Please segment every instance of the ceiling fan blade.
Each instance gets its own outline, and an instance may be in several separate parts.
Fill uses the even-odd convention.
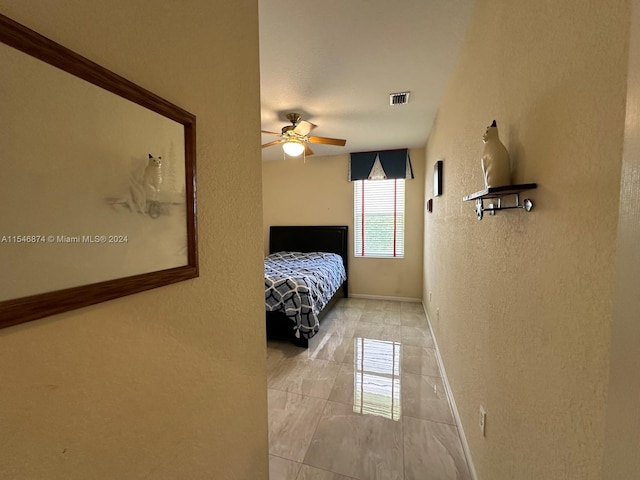
[[[283,134],[269,131],[261,130],[261,133],[266,134],[274,135],[279,136],[280,136]]]
[[[311,143],[325,144],[339,146],[345,146],[346,144],[346,140],[342,139],[329,138],[325,137],[310,136],[307,140]]]
[[[306,156],[309,156],[314,154],[314,153],[308,145],[306,142],[304,145],[305,149],[304,152]]]
[[[293,130],[295,133],[304,136],[308,135],[308,133],[312,130],[317,127],[317,126],[309,122],[303,120],[298,123]]]
[[[264,148],[275,145],[283,143],[283,140],[276,140],[262,145],[262,148]]]

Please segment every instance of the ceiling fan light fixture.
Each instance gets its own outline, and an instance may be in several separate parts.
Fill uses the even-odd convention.
[[[283,143],[283,149],[286,154],[290,156],[295,157],[300,155],[304,152],[305,148],[303,144],[298,140],[292,139]]]

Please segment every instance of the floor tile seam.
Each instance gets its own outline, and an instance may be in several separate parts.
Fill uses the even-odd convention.
[[[278,454],[269,453],[269,456],[274,457],[291,462],[298,464],[300,467],[302,464],[302,463],[283,456]],[[298,472],[299,474],[299,471]],[[297,474],[296,475],[297,477]]]
[[[327,401],[328,401],[328,398],[311,395],[304,393],[302,393],[285,389],[276,388],[272,387],[268,387],[268,390],[272,390],[284,393],[287,393],[318,400]]]
[[[345,401],[333,399],[331,397],[331,393],[328,399],[327,397],[327,401],[331,402],[348,406],[353,407],[353,401]],[[333,393],[333,388],[332,391]]]
[[[353,360],[349,361],[348,362],[343,360],[343,361],[339,363],[342,365],[348,365],[353,366]]]
[[[464,462],[467,467],[467,469],[471,475],[469,466],[468,461],[465,454],[463,444],[462,446],[462,441],[459,428],[456,424],[450,424],[442,422],[438,422],[430,420],[422,419],[411,416],[404,415],[404,417],[426,422],[438,424],[451,426],[455,429],[456,433],[456,438],[460,444],[459,444]]]
[[[456,424],[454,419],[454,423],[448,423],[448,422],[432,420],[418,417],[411,415],[402,414],[400,418],[410,418],[415,420],[424,421],[436,424],[446,425],[454,427],[456,429],[457,437],[459,438],[460,436],[459,431]]]
[[[312,436],[311,434],[311,439],[305,450],[303,457],[302,455],[302,460],[301,464],[305,464],[305,460],[310,448],[311,448],[314,439],[317,433],[319,425],[322,419],[323,418],[329,402],[329,400],[326,400],[322,408],[322,410],[314,426]],[[319,468],[312,465],[308,465],[317,468]],[[336,472],[330,472],[333,473],[338,473]]]
[[[307,454],[315,436],[319,424],[322,418],[327,405],[328,401],[327,399],[319,399],[315,397],[311,397],[307,395],[299,394],[292,392],[283,392],[285,393],[292,393],[296,395],[311,398],[318,400],[322,400],[324,402],[320,408],[321,411],[319,415],[317,415],[313,428],[313,432],[310,437],[309,443],[306,447],[302,456],[300,460],[284,457],[281,455],[274,455],[301,465],[303,464]],[[269,455],[273,455],[270,451]],[[305,405],[305,411],[307,408]]]
[[[301,465],[300,471],[298,472],[298,476],[301,470],[302,472],[302,466],[306,466],[309,467],[329,473],[336,475],[340,475],[346,478],[356,480],[362,480],[358,477],[354,477],[350,475],[345,475],[341,473],[332,471],[333,470],[328,470],[325,468],[318,467],[314,465],[307,464],[303,462],[303,463],[299,464]],[[278,479],[273,479],[276,480]]]
[[[323,360],[332,362],[338,365],[339,366],[343,364],[344,363],[340,360],[330,359],[321,358],[318,360]]]
[[[328,397],[325,397],[313,395],[305,393],[301,393],[293,391],[287,390],[283,390],[287,393],[291,393],[295,394],[309,398],[315,399],[317,400],[328,401]]]
[[[328,403],[328,400],[335,386],[337,378],[339,374],[340,370],[340,364],[339,364],[336,362],[335,362],[338,368],[336,374],[333,378],[332,382],[331,383],[331,388],[329,389],[328,390],[327,398],[325,399]]]
[[[421,421],[425,421],[431,423],[451,426],[455,429],[456,433],[456,437],[460,443],[460,447],[462,451],[462,456],[466,466],[469,471],[468,463],[465,455],[464,450],[462,446],[462,441],[460,437],[460,433],[458,427],[454,424],[450,424],[442,422],[438,422],[414,417],[413,416],[403,415],[403,417],[410,418]],[[404,435],[403,437],[403,448],[404,446]],[[403,466],[404,468],[404,463]],[[405,474],[406,476],[406,471]]]
[[[283,360],[283,358],[281,358],[276,361],[275,365],[271,370],[271,372],[270,373],[268,368],[267,370],[267,380],[269,380],[269,377],[279,368],[280,364]]]
[[[336,360],[321,358],[309,358],[308,360],[311,362],[318,361],[327,362],[329,365],[329,363],[333,363],[337,364],[341,362],[334,361]]]
[[[404,453],[404,429],[401,415],[397,422],[399,423],[402,454],[402,480],[406,479],[405,478]],[[306,465],[323,470],[322,468],[304,463],[304,459],[306,456],[315,436],[320,423],[319,420],[315,427],[314,433],[312,437],[312,440],[307,448],[307,450],[304,455],[302,464]],[[327,400],[320,418],[321,420],[330,402],[331,403],[342,405],[351,405],[339,401]],[[352,478],[355,480],[370,480],[368,479],[362,479],[358,476],[355,477],[338,472],[334,472],[333,470],[327,470],[332,473]],[[368,415],[354,412],[355,415],[360,416],[370,416]],[[369,415],[372,416],[377,417],[377,415]]]
[[[399,326],[404,327],[409,327],[418,328],[422,328],[422,326],[420,325],[414,325],[416,324],[412,325],[402,324]]]

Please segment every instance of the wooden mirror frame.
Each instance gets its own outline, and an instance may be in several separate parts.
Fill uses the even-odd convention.
[[[199,276],[197,244],[196,187],[195,137],[196,120],[194,115],[85,58],[0,14],[0,41],[7,45],[137,104],[184,126],[186,214],[187,252],[187,264],[183,266],[48,292],[0,302],[0,328],[6,327],[109,300]]]

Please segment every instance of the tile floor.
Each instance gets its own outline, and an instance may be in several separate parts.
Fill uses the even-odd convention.
[[[433,342],[421,304],[417,303],[356,299],[342,299],[322,321],[320,332],[311,341],[308,349],[302,349],[290,343],[269,340],[267,350],[269,423],[270,480],[467,480],[471,478],[437,363]]]

